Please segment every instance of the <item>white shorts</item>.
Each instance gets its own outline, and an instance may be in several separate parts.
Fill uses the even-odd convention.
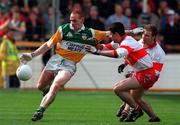
[[[71,74],[72,75],[74,75],[76,71],[76,63],[72,61],[65,59],[59,55],[57,54],[56,54],[52,56],[47,63],[45,67],[45,70],[51,71],[55,73],[56,74],[61,70],[69,71]]]

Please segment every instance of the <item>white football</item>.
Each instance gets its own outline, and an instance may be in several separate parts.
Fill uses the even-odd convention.
[[[18,67],[16,71],[16,74],[19,79],[23,81],[25,81],[29,80],[32,76],[32,70],[30,66],[28,65],[22,65]]]

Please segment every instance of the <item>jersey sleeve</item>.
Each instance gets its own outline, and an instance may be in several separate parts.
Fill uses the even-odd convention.
[[[62,36],[62,29],[60,26],[59,28],[53,36],[47,41],[47,45],[50,47],[53,47],[51,46],[58,44],[56,43],[61,42],[63,34]]]
[[[120,48],[116,49],[116,50],[118,57],[119,58],[125,57],[124,58],[128,56],[129,53],[127,49],[125,48]]]
[[[106,44],[103,46],[110,50],[116,50],[112,47],[114,46],[110,43]]]
[[[93,33],[94,36],[99,42],[105,39],[108,35],[108,31],[106,31],[94,30],[94,35]]]

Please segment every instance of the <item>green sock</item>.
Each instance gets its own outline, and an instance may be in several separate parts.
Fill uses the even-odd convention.
[[[41,106],[37,109],[38,112],[42,112],[42,114],[45,110],[45,108]]]

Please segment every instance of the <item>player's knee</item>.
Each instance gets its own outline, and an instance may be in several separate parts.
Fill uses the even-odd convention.
[[[114,86],[113,89],[114,93],[117,95],[119,95],[120,91],[118,86]]]
[[[113,89],[115,93],[118,92],[118,93],[123,91],[122,83],[120,83],[115,85],[114,84]]]
[[[40,82],[39,84],[38,82],[37,87],[40,91],[43,91],[45,86],[43,86]]]
[[[57,92],[58,91],[64,87],[64,85],[56,83],[54,86],[54,88]]]

